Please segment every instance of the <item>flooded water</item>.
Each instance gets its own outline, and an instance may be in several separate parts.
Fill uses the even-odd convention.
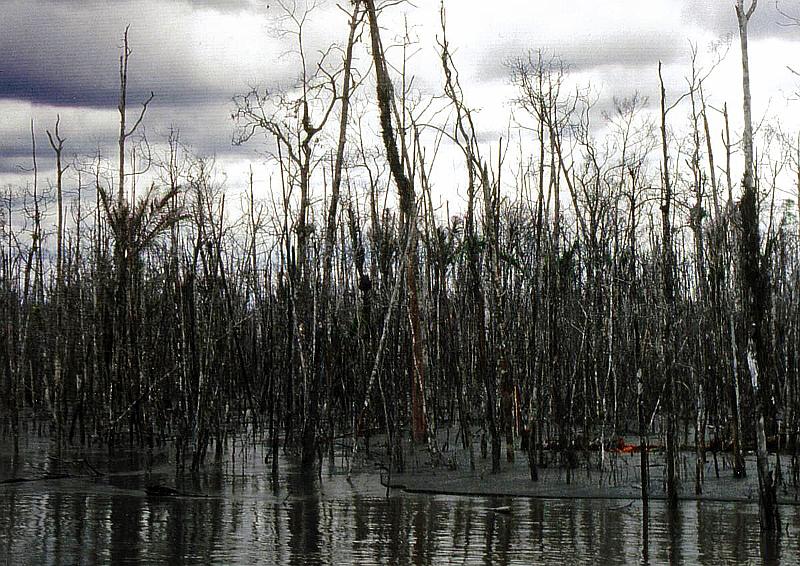
[[[0,485],[0,562],[10,565],[71,564],[389,564],[394,565],[588,563],[615,564],[740,564],[769,562],[800,563],[798,532],[800,517],[797,507],[782,507],[785,532],[778,545],[761,544],[756,504],[683,503],[678,514],[670,517],[661,503],[651,504],[647,543],[643,543],[642,508],[638,501],[600,500],[552,500],[411,495],[399,492],[386,493],[375,473],[358,474],[349,483],[340,469],[324,465],[321,478],[304,474],[284,460],[279,486],[271,487],[261,451],[252,448],[248,454],[226,454],[225,463],[207,466],[205,472],[179,486],[182,490],[207,496],[151,497],[143,491],[148,483],[175,485],[174,467],[167,462],[156,463],[150,476],[141,471],[140,457],[122,455],[106,463],[110,472],[94,480],[87,472],[80,476],[80,461],[62,456],[56,461],[46,442],[26,444],[21,460],[12,463],[7,443],[0,453],[0,478],[31,477],[71,466],[76,477]],[[508,513],[492,510],[507,505]]]

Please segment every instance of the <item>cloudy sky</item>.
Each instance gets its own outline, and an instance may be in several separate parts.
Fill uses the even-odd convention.
[[[279,6],[272,0],[0,0],[0,185],[24,183],[27,174],[21,169],[30,165],[30,119],[35,119],[42,169],[52,168],[44,131],[60,113],[67,154],[88,155],[100,151],[111,158],[117,126],[118,59],[123,29],[130,24],[130,101],[132,109],[152,91],[156,94],[145,121],[147,136],[154,144],[164,140],[171,126],[180,130],[182,140],[198,153],[211,156],[229,173],[229,185],[239,185],[249,162],[260,163],[263,144],[232,145],[232,97],[256,85],[278,90],[294,85],[300,72],[292,39],[280,34]],[[738,108],[742,97],[733,0],[564,0],[557,2],[522,0],[446,0],[450,41],[470,106],[480,107],[479,124],[485,132],[503,131],[508,120],[512,90],[504,61],[542,47],[564,58],[578,80],[592,83],[600,106],[637,91],[657,101],[657,64],[663,60],[670,94],[677,97],[689,72],[690,42],[697,44],[701,62],[712,61],[711,45],[732,39],[728,55],[709,80],[707,90],[714,101]],[[750,27],[755,118],[779,115],[787,127],[797,127],[798,102],[793,101],[800,82],[786,67],[800,64],[800,27],[788,26],[773,1],[762,0]],[[440,92],[441,78],[435,54],[439,0],[419,0],[387,9],[382,16],[386,44],[407,24],[421,49],[409,63],[419,88],[432,94]],[[317,51],[347,38],[347,17],[334,1],[321,0],[306,24],[306,48],[312,59]],[[800,15],[800,0],[780,0],[782,11]]]

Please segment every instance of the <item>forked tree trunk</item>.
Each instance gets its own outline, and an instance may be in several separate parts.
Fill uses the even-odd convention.
[[[767,275],[761,265],[760,236],[757,198],[754,175],[753,158],[753,140],[747,30],[748,23],[757,6],[757,0],[752,0],[746,11],[742,0],[737,0],[735,7],[739,30],[742,64],[744,131],[742,140],[745,165],[743,181],[743,193],[740,203],[742,231],[740,246],[741,272],[747,328],[746,358],[752,386],[755,404],[757,464],[759,487],[760,524],[763,532],[777,533],[781,530],[777,501],[776,481],[770,466],[766,442],[765,425],[769,386],[764,317],[768,302],[767,298],[768,286]]]

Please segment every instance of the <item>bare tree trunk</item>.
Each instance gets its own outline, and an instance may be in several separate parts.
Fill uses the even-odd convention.
[[[678,509],[678,494],[676,470],[676,426],[674,356],[673,334],[675,301],[674,280],[675,265],[672,238],[672,227],[671,210],[673,191],[669,174],[669,161],[666,122],[667,111],[665,90],[659,61],[659,75],[661,100],[662,177],[663,181],[661,207],[662,219],[662,276],[663,292],[665,304],[661,342],[661,352],[666,384],[666,401],[665,405],[666,419],[667,501],[670,509]]]
[[[419,302],[416,274],[416,239],[415,235],[417,219],[414,186],[406,174],[398,150],[392,120],[392,111],[394,91],[383,52],[374,0],[364,0],[370,25],[372,54],[376,76],[377,97],[380,113],[382,137],[390,170],[397,188],[401,211],[406,224],[405,228],[409,232],[411,245],[406,257],[406,288],[408,296],[408,314],[411,331],[413,364],[411,389],[412,435],[414,442],[421,443],[425,441],[427,427],[424,400],[425,369],[422,349]]]
[[[58,441],[60,446],[62,441],[64,424],[63,420],[65,407],[62,407],[64,386],[63,387],[62,365],[63,333],[62,329],[63,287],[63,236],[64,232],[63,211],[63,175],[66,168],[63,166],[62,159],[63,146],[65,139],[60,137],[59,131],[60,115],[56,121],[54,132],[47,131],[48,139],[56,157],[56,193],[57,215],[56,270],[54,307],[55,307],[55,319],[54,330],[55,336],[53,356],[54,363],[53,378],[53,408]]]
[[[768,533],[777,533],[781,530],[777,501],[776,482],[770,467],[766,441],[765,427],[769,390],[768,360],[764,319],[767,306],[768,281],[766,273],[761,265],[760,238],[757,189],[755,185],[753,161],[753,139],[747,29],[748,23],[757,6],[757,0],[752,0],[745,12],[744,0],[737,0],[735,7],[739,30],[742,64],[744,131],[742,140],[745,165],[742,198],[740,202],[742,225],[741,256],[747,331],[746,358],[752,384],[755,404],[757,460],[761,530]]]

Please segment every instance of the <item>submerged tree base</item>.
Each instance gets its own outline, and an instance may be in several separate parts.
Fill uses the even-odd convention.
[[[384,480],[388,487],[411,493],[480,496],[528,497],[554,499],[641,499],[640,455],[632,451],[606,451],[601,472],[600,467],[601,452],[577,451],[574,460],[577,465],[568,472],[559,452],[546,450],[538,456],[538,481],[531,481],[527,458],[516,458],[514,462],[504,463],[499,473],[491,473],[491,459],[477,458],[475,470],[471,472],[467,450],[444,452],[436,456],[436,466],[426,450],[408,445],[406,461],[414,463],[403,473],[395,473]],[[758,503],[758,480],[755,455],[745,455],[747,477],[737,477],[734,473],[731,454],[717,453],[717,465],[720,477],[716,477],[714,457],[710,452],[703,466],[705,479],[701,493],[695,493],[695,453],[691,450],[682,450],[679,455],[678,499],[682,501],[709,501]],[[649,450],[649,496],[651,500],[666,500],[665,456],[662,450]],[[777,504],[800,505],[800,484],[784,482],[777,489]]]

